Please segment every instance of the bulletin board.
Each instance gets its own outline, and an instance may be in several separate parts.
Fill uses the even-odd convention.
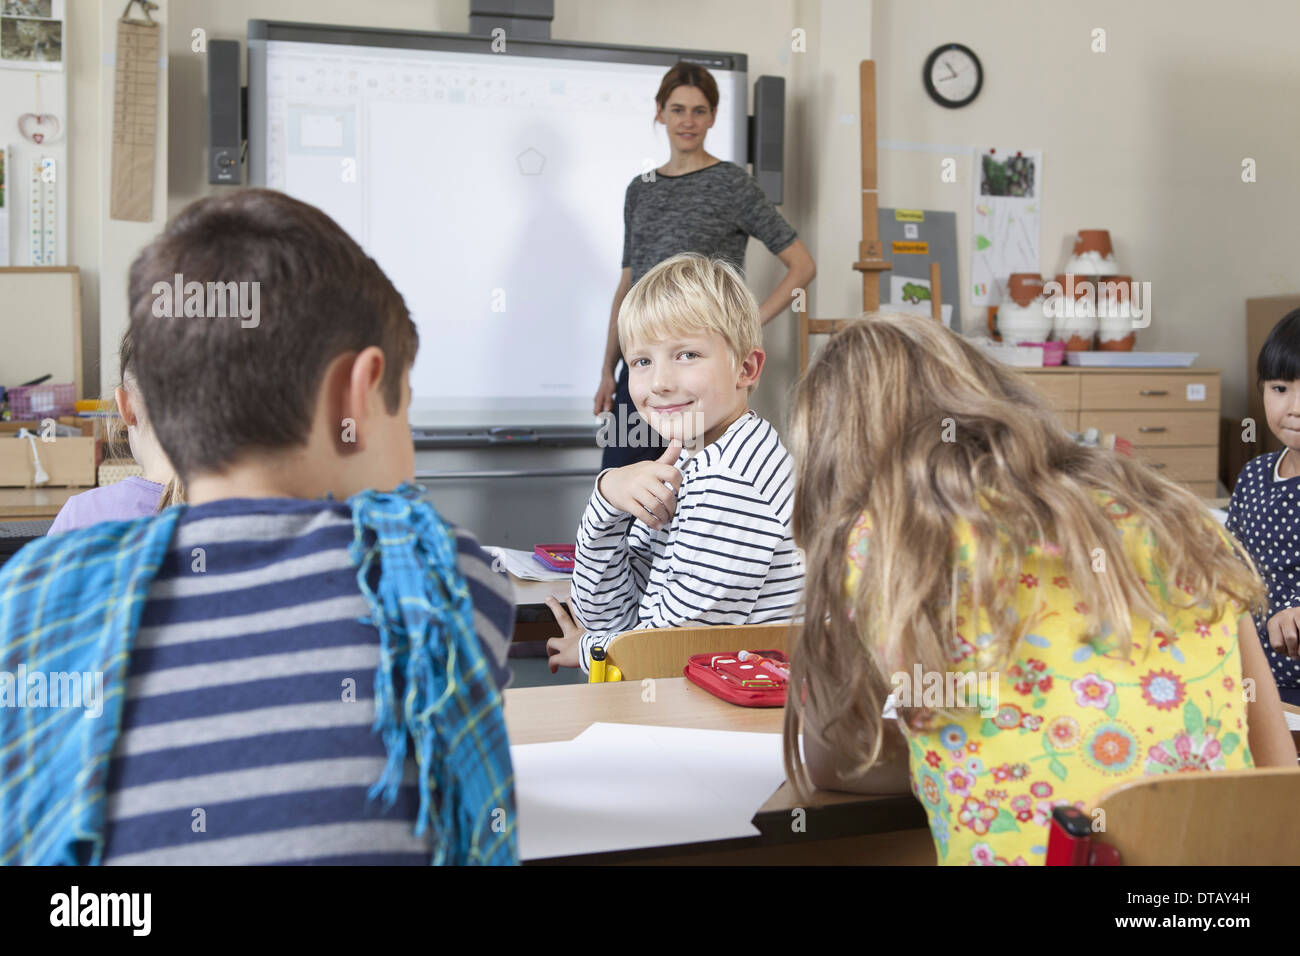
[[[940,271],[942,320],[948,328],[961,332],[960,291],[957,256],[956,213],[926,210],[881,208],[878,212],[878,227],[883,259],[891,263],[892,269],[881,273],[880,301],[882,308],[931,316],[930,283],[930,261],[939,261]]]
[[[50,384],[75,383],[77,398],[83,398],[88,366],[87,358],[82,349],[82,316],[79,269],[73,266],[46,268],[18,267],[0,268],[0,301],[5,305],[0,311],[0,383],[8,388],[50,373]]]

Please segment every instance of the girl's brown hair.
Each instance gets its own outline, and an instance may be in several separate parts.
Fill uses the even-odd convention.
[[[719,100],[718,88],[714,79],[708,70],[702,66],[679,60],[664,76],[655,98],[657,106],[661,109],[665,108],[667,102],[673,91],[682,86],[698,88],[704,96],[712,111],[716,112]]]
[[[820,737],[842,762],[841,772],[854,777],[880,760],[884,725],[882,707],[892,688],[886,675],[921,665],[925,672],[940,673],[953,669],[948,652],[958,613],[953,528],[963,518],[974,532],[968,560],[972,604],[986,614],[992,638],[981,664],[992,669],[1008,660],[1031,622],[1015,615],[1015,593],[997,586],[998,579],[1017,581],[1027,548],[1042,541],[1058,545],[1070,584],[1088,610],[1079,630],[1082,643],[1108,626],[1126,658],[1131,653],[1134,617],[1164,623],[1166,616],[1126,554],[1121,534],[1095,495],[1110,496],[1149,530],[1164,578],[1183,606],[1208,604],[1217,619],[1230,599],[1245,607],[1259,607],[1267,592],[1244,551],[1234,554],[1203,505],[1190,492],[1128,457],[1078,444],[1066,434],[1052,410],[1028,382],[929,318],[869,315],[832,338],[796,386],[791,438],[797,471],[792,531],[806,558],[803,622],[793,639],[791,687],[806,688],[806,697],[791,693],[785,719],[785,763],[788,777],[806,794],[810,783],[797,746],[803,713],[813,712]],[[870,544],[857,593],[845,596],[849,532],[864,512],[871,520]],[[1093,554],[1103,548],[1107,573],[1094,573]]]

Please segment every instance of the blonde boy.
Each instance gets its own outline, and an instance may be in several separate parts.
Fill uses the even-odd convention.
[[[759,378],[764,361],[756,301],[738,272],[727,263],[685,253],[666,260],[647,273],[625,297],[618,318],[620,342],[629,370],[629,391],[638,412],[668,444],[660,459],[602,471],[578,531],[571,601],[579,625],[556,600],[549,601],[564,634],[547,642],[551,666],[589,666],[591,649],[628,630],[697,624],[745,624],[791,619],[802,589],[803,571],[796,558],[791,529],[793,485],[791,460],[774,427],[748,408],[748,397]]]

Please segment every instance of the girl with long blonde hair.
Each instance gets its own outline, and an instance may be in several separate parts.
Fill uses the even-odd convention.
[[[792,687],[785,728],[786,773],[803,793],[812,785],[868,791],[911,788],[926,809],[940,863],[1043,863],[1051,809],[1063,803],[1085,806],[1115,781],[1177,770],[1296,764],[1274,684],[1246,609],[1260,605],[1266,591],[1248,560],[1193,494],[1130,458],[1075,443],[1031,384],[930,319],[906,316],[870,316],[833,337],[797,385],[792,424],[796,479],[793,531],[806,559],[803,623],[792,649]],[[975,685],[977,675],[992,692],[976,706],[951,690]],[[881,714],[892,689],[902,697],[898,722]],[[1257,682],[1254,702],[1243,700],[1242,676]]]

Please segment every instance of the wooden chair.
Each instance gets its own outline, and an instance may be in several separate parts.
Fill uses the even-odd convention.
[[[606,648],[606,662],[620,668],[624,680],[680,677],[687,661],[693,654],[735,652],[743,649],[788,651],[788,635],[793,623],[787,621],[767,624],[724,626],[696,626],[628,631],[612,638]]]
[[[1120,853],[1120,865],[1295,865],[1300,859],[1300,831],[1294,820],[1300,801],[1300,771],[1281,768],[1161,775],[1122,785],[1103,793],[1097,805],[1104,813],[1104,831],[1094,834],[1091,841],[1109,844]]]

